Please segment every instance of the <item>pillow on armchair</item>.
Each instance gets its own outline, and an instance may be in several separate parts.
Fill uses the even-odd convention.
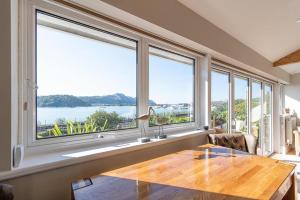
[[[237,134],[239,133],[231,134],[224,133],[222,134],[210,134],[208,135],[209,141],[212,145],[213,144],[221,146],[247,152],[251,154],[256,154],[257,142],[257,138],[256,140],[255,136],[248,134]]]
[[[230,134],[224,133],[222,134],[209,134],[209,139],[210,143],[221,146],[238,150],[248,152],[247,150],[245,138],[242,134]]]

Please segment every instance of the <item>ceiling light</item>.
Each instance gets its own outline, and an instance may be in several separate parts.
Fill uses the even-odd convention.
[[[300,23],[300,19],[299,19],[295,21],[298,23]]]

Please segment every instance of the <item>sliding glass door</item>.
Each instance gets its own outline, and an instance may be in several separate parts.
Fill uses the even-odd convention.
[[[272,99],[272,85],[266,82],[257,80],[234,72],[214,69],[211,73],[211,126],[214,128],[221,129],[222,132],[229,133],[234,133],[251,134],[255,136],[258,142],[258,147],[257,151],[259,155],[269,155],[272,151],[272,108],[273,104]]]
[[[212,127],[218,128],[225,132],[228,132],[228,127],[229,127],[228,123],[229,111],[229,90],[230,85],[229,82],[230,78],[229,73],[217,71],[212,71],[211,74],[211,117]]]
[[[251,134],[255,136],[258,142],[257,149],[258,154],[262,154],[261,147],[261,133],[262,127],[261,129],[262,121],[262,83],[258,81],[252,81],[251,94],[252,94],[251,101]]]
[[[258,81],[253,81],[252,84],[251,115],[251,133],[256,137],[258,141],[258,145],[257,152],[260,155],[269,155],[272,151],[272,86]]]
[[[232,124],[232,128],[231,132],[234,133],[240,133],[247,134],[248,132],[248,84],[248,79],[242,77],[234,76],[234,83],[233,88],[234,86],[233,99],[233,107]]]
[[[266,155],[270,155],[268,154],[272,153],[272,86],[267,84],[264,84],[263,89],[263,126],[264,128],[262,141],[263,143],[263,154]]]

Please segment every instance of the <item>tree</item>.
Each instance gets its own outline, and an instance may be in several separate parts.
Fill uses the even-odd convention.
[[[228,103],[225,101],[220,101],[216,102],[212,102],[213,107],[212,112],[212,119],[216,120],[215,121],[215,125],[218,126],[222,126],[227,122],[228,114]]]
[[[87,118],[87,122],[92,122],[96,125],[95,126],[99,128],[99,131],[103,131],[109,129],[117,129],[119,124],[123,122],[124,120],[124,118],[120,116],[115,112],[108,113],[108,112],[103,111],[99,110],[94,113]]]
[[[247,115],[247,110],[246,101],[244,100],[236,100],[235,103],[234,107],[235,115],[236,119],[239,120],[244,121],[246,119]]]

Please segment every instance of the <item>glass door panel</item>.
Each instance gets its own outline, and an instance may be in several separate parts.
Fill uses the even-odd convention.
[[[234,133],[244,133],[244,134],[248,133],[248,83],[248,79],[235,76],[234,79],[233,100],[233,107],[232,124],[232,128],[231,132]]]
[[[252,82],[252,88],[251,107],[251,134],[255,136],[257,138],[258,144],[257,152],[260,156],[261,152],[261,146],[260,137],[261,132],[262,106],[262,86],[261,82]]]
[[[264,128],[262,140],[263,150],[263,154],[266,155],[270,155],[268,154],[272,153],[272,86],[268,85],[264,85],[263,88],[263,126]]]
[[[211,127],[223,129],[225,131],[223,132],[228,132],[228,128],[229,102],[229,73],[218,72],[216,71],[212,71],[211,74],[211,119],[212,124]]]
[[[272,85],[267,83],[250,78],[231,72],[226,72],[215,69],[211,73],[211,127],[223,129],[222,131],[229,133],[234,133],[251,134],[255,136],[258,142],[257,155],[270,155],[272,152],[272,110],[273,106],[272,93]]]

